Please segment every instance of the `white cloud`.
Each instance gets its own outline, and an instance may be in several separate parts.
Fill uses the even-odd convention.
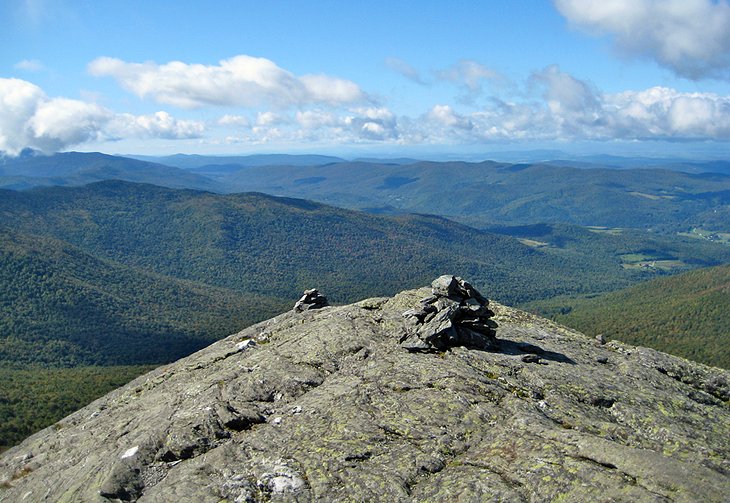
[[[111,113],[97,105],[64,98],[49,99],[38,86],[23,80],[0,78],[0,150],[12,155],[19,153],[22,149],[29,147],[45,151],[54,151],[67,146],[98,138],[100,130],[111,119]]]
[[[606,108],[612,111],[610,116],[614,132],[617,136],[635,139],[658,139],[701,140],[708,139],[730,141],[730,97],[717,95],[713,93],[681,93],[673,89],[662,87],[655,87],[641,92],[630,91],[606,96]]]
[[[460,129],[473,129],[473,122],[468,118],[458,114],[448,105],[435,105],[428,114],[429,119],[437,123],[439,123],[445,126]]]
[[[162,110],[153,114],[136,116],[129,114],[121,114],[116,117],[107,129],[109,133],[119,138],[133,137],[140,138],[189,139],[201,137],[206,129],[202,122],[191,120],[179,120]]]
[[[250,120],[244,116],[227,114],[219,118],[216,122],[218,125],[223,126],[246,127],[250,127]]]
[[[472,93],[477,93],[482,90],[482,86],[485,81],[498,81],[504,79],[501,75],[493,70],[475,61],[469,60],[462,60],[446,69],[436,72],[437,77],[442,80],[454,82],[464,86]]]
[[[25,59],[18,62],[14,65],[14,68],[25,71],[32,72],[38,72],[43,70],[44,66],[39,60],[35,59]]]
[[[366,108],[358,108],[352,110],[353,114],[346,117],[344,123],[356,137],[360,139],[384,141],[389,140],[393,140],[399,137],[399,132],[397,120],[393,113],[389,109],[382,107],[368,107]]]
[[[266,105],[282,108],[312,104],[327,104],[332,105],[356,103],[365,99],[365,95],[356,84],[350,81],[324,75],[306,75],[298,77],[278,66],[269,59],[240,55],[229,59],[220,61],[218,65],[189,64],[181,62],[172,62],[161,65],[152,62],[140,63],[129,63],[119,59],[104,57],[92,61],[87,69],[94,76],[112,76],[126,89],[142,98],[150,97],[159,102],[183,108],[196,108],[210,105],[255,107]]]
[[[273,126],[284,124],[289,122],[288,118],[284,116],[270,111],[257,113],[256,126],[260,127],[264,127]]]
[[[315,109],[298,111],[292,120],[288,117],[265,112],[260,114],[254,126],[247,132],[238,131],[226,138],[226,142],[258,144],[278,142],[284,144],[290,144],[306,142],[310,144],[347,144],[367,142],[394,142],[400,139],[398,119],[389,109],[381,107],[361,107],[342,112]]]
[[[617,48],[627,56],[652,59],[681,76],[695,80],[706,78],[730,79],[730,4],[725,0],[554,0],[555,6],[572,24],[595,34],[611,34],[614,38]]]
[[[390,57],[385,60],[386,66],[392,70],[410,80],[419,84],[424,85],[425,83],[417,69],[402,59],[394,57]]]
[[[491,141],[550,140],[570,141],[577,140],[657,140],[676,141],[701,140],[730,141],[730,96],[722,96],[712,93],[683,93],[673,89],[661,87],[611,94],[602,93],[589,84],[561,71],[558,67],[552,65],[531,77],[531,83],[541,85],[543,99],[524,102],[509,102],[493,100],[490,106],[468,114],[459,114],[448,105],[436,105],[418,121],[410,123],[414,129],[408,130],[401,126],[403,136],[422,138],[427,143],[454,143]]]
[[[91,141],[103,141],[121,138],[191,138],[200,137],[205,129],[203,124],[197,121],[178,120],[163,111],[150,115],[136,116],[129,114],[117,114],[95,103],[61,97],[49,98],[40,87],[24,80],[0,78],[0,151],[15,156],[26,147],[48,152],[53,152]]]
[[[33,139],[41,150],[50,151],[59,150],[69,145],[75,145],[104,137],[103,129],[113,116],[111,112],[96,104],[64,98],[54,98],[49,100],[43,100],[38,103],[34,113],[26,123],[33,135]]]
[[[332,112],[326,112],[318,110],[309,110],[307,111],[298,111],[295,118],[298,124],[305,129],[318,129],[326,127],[340,127],[345,123],[342,119]]]

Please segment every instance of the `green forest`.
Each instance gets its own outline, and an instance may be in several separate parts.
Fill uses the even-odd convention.
[[[534,303],[533,307],[549,315],[559,323],[572,327],[589,335],[603,334],[609,339],[615,339],[635,345],[650,347],[711,365],[730,369],[730,346],[728,342],[730,325],[730,265],[691,271],[675,276],[653,280],[627,289],[582,299],[570,299],[560,298]]]
[[[136,377],[152,369],[152,366],[131,366],[85,367],[53,369],[32,366],[20,369],[0,367],[0,451],[12,446],[34,432],[48,426],[110,391],[125,384]]]

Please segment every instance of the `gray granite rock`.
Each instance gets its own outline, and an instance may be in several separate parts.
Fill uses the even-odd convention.
[[[421,306],[418,300],[435,294],[423,289],[302,314],[293,311],[248,328],[184,359],[158,369],[109,394],[9,450],[0,456],[0,502],[69,502],[138,501],[142,502],[349,501],[510,501],[723,502],[730,493],[730,373],[647,349],[611,342],[601,345],[581,334],[538,317],[491,302],[499,347],[489,351],[457,344],[438,351],[404,351],[400,340],[413,326],[403,312]],[[439,283],[436,294],[458,305],[428,301],[438,307],[429,321],[458,327],[460,322],[438,317],[440,312],[461,312],[465,286]],[[243,351],[237,347],[244,340],[256,340]]]

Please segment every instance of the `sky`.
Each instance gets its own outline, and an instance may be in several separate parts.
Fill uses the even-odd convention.
[[[581,154],[598,153],[730,159],[730,4],[728,0],[390,0],[350,1],[34,0],[1,0],[0,15],[0,151],[15,156],[28,147],[48,153],[71,150],[126,154],[193,154],[316,153],[356,156],[477,156],[492,152],[549,149]]]

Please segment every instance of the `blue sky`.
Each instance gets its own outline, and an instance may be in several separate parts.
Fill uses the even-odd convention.
[[[268,1],[4,0],[0,5],[0,150],[13,154],[28,146],[45,151],[76,150],[147,154],[196,153],[318,152],[345,155],[479,155],[495,151],[549,148],[578,152],[693,155],[730,158],[730,4],[725,0],[560,0],[368,1]]]

